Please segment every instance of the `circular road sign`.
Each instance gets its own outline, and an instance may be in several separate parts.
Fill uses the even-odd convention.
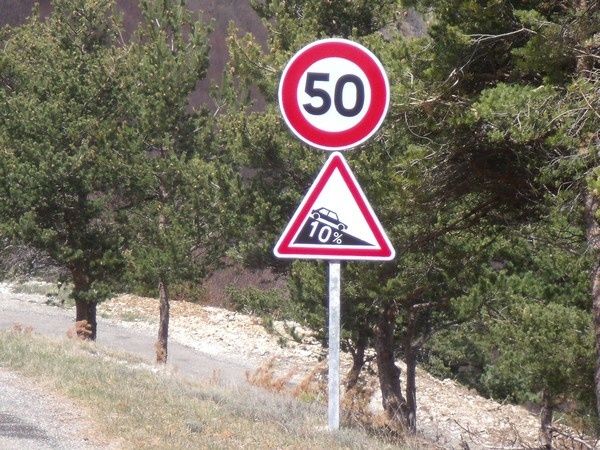
[[[361,45],[348,40],[331,38],[317,41],[304,47],[295,54],[284,69],[279,86],[279,105],[285,121],[295,135],[311,146],[328,151],[346,150],[358,146],[370,138],[382,124],[388,109],[390,94],[388,78],[382,64],[374,54]]]

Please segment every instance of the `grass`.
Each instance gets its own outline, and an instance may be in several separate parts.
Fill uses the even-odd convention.
[[[16,331],[0,332],[0,366],[19,372],[34,381],[71,398],[87,410],[105,436],[122,443],[123,448],[286,448],[294,449],[383,448],[418,448],[410,445],[400,447],[368,435],[364,430],[344,429],[336,433],[325,432],[326,414],[322,405],[305,403],[272,394],[250,386],[231,390],[214,384],[191,384],[164,371],[158,370],[133,357],[104,349],[93,344],[74,341],[53,341],[36,336],[26,331]]]
[[[136,322],[143,321],[144,317],[138,313],[133,311],[123,311],[118,314],[117,317],[119,319],[126,322]]]

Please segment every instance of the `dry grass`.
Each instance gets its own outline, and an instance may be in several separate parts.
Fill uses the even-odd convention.
[[[67,330],[66,335],[69,339],[73,339],[77,338],[85,340],[89,339],[92,334],[92,329],[91,325],[85,320],[74,322],[74,326]]]
[[[308,404],[276,395],[248,386],[241,390],[228,390],[216,385],[187,383],[164,371],[148,365],[137,359],[103,349],[93,344],[75,340],[51,341],[33,335],[26,329],[0,333],[0,364],[7,369],[18,371],[34,381],[73,399],[86,409],[107,437],[119,440],[124,448],[262,448],[318,449],[357,448],[417,448],[412,446],[399,446],[371,437],[362,430],[346,429],[334,434],[323,431],[326,420],[325,410],[321,404]]]
[[[292,392],[295,397],[307,401],[324,401],[327,397],[327,368],[326,361],[323,361],[314,366],[312,370],[301,380]]]
[[[286,392],[292,384],[291,380],[296,373],[296,370],[292,369],[283,375],[281,376],[276,375],[275,365],[275,361],[273,358],[254,371],[246,371],[246,378],[249,383],[253,385],[267,390],[272,392],[281,393]]]
[[[433,443],[419,436],[410,436],[388,419],[384,413],[373,413],[370,403],[375,387],[373,383],[369,384],[362,380],[354,388],[343,393],[341,404],[342,426],[358,430],[370,436],[382,445],[398,446],[411,449],[426,449],[430,450],[440,448]],[[296,371],[289,371],[282,375],[278,374],[275,360],[271,359],[254,372],[246,374],[248,382],[254,385],[273,392],[285,393],[305,402],[324,405],[327,401],[327,366],[325,361],[319,362],[297,385],[291,381]]]

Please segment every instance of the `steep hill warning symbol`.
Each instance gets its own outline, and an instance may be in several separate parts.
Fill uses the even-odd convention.
[[[394,258],[395,253],[381,225],[343,156],[336,152],[327,161],[295,213],[275,247],[274,252],[277,257],[288,258],[346,260],[390,260]]]
[[[300,244],[314,244],[319,245],[323,244],[346,245],[354,245],[373,246],[369,243],[351,235],[349,232],[343,231],[348,229],[347,225],[340,221],[337,214],[335,212],[325,208],[319,208],[311,212],[310,218],[314,220],[307,220],[301,230],[294,242]]]

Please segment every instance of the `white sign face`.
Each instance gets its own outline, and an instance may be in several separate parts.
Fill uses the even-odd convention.
[[[306,241],[307,246],[317,247],[331,239],[321,239],[325,236],[339,239],[332,241],[342,249],[351,239],[353,248],[359,247],[372,248],[377,244],[376,239],[358,205],[354,200],[350,189],[344,180],[340,171],[336,170],[331,175],[327,183],[316,197],[314,203],[314,207],[306,221],[310,228],[309,237]],[[315,232],[318,228],[321,232],[317,236]],[[340,231],[345,234],[339,234],[334,231]],[[320,222],[326,226],[320,227]]]
[[[342,132],[359,124],[366,114],[371,100],[371,91],[370,84],[365,74],[357,65],[350,61],[342,58],[335,57],[320,60],[310,66],[300,79],[297,95],[298,101],[301,106],[300,110],[303,116],[311,125],[327,132]],[[326,102],[332,102],[324,113],[320,113],[319,108]],[[318,114],[309,113],[315,111],[316,109]]]
[[[282,258],[326,259],[337,260],[389,260],[394,258],[395,253],[380,223],[341,153],[334,153],[328,160],[298,208],[275,247],[274,254]]]
[[[385,71],[376,56],[364,47],[354,42],[342,39],[325,39],[311,44],[300,50],[290,61],[283,72],[279,88],[279,102],[283,117],[294,134],[309,145],[326,150],[345,150],[362,144],[376,132],[384,120],[389,104],[389,83]]]

